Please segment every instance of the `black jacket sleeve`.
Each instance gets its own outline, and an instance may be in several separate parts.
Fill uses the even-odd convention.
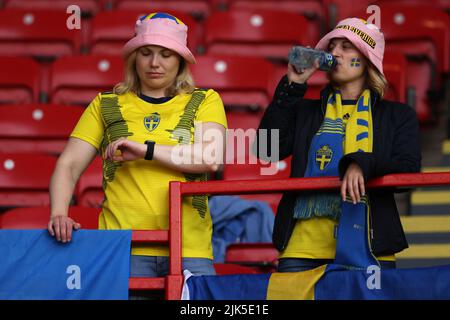
[[[372,178],[394,173],[412,173],[419,172],[421,167],[421,155],[419,125],[415,111],[410,106],[397,104],[393,106],[394,110],[393,123],[393,137],[392,153],[389,155],[381,155],[375,158],[374,154],[358,152],[345,155],[341,160],[339,164],[339,170],[340,178],[342,179],[350,163],[354,161],[361,167],[366,182]]]
[[[279,130],[279,160],[283,159],[292,154],[293,145],[295,136],[295,129],[296,115],[299,102],[303,97],[307,88],[307,84],[300,84],[293,82],[290,85],[286,74],[278,84],[273,98],[262,118],[257,133],[257,138],[255,142],[254,148],[257,147],[256,153],[259,158],[268,161],[273,158],[271,154],[272,147],[271,142],[271,138],[272,130]],[[264,131],[267,135],[262,135]],[[267,148],[262,147],[267,144]],[[267,152],[262,151],[267,150]]]

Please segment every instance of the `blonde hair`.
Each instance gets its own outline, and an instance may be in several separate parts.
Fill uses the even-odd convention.
[[[373,64],[369,61],[368,60],[366,72],[367,72],[367,77],[366,79],[368,87],[374,91],[382,98],[386,92],[387,86],[388,88],[388,83],[386,79],[383,74],[381,74],[379,70],[375,68]]]
[[[124,80],[114,86],[113,90],[114,94],[121,95],[131,91],[136,94],[140,94],[141,86],[140,80],[136,68],[136,62],[137,50],[134,50],[128,57],[125,62],[124,71]],[[181,58],[179,70],[174,82],[166,91],[166,96],[171,97],[180,94],[188,93],[188,94],[193,92],[195,88],[194,82],[188,65],[183,58]]]

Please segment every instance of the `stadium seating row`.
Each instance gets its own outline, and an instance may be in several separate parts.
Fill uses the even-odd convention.
[[[118,55],[123,45],[133,34],[133,20],[146,11],[111,11],[98,13],[87,26],[83,24],[81,30],[70,30],[65,27],[67,16],[65,12],[50,10],[30,10],[8,8],[0,11],[0,55],[21,55],[37,57],[55,57],[80,54],[82,46],[89,47],[90,52],[99,55]],[[386,37],[388,50],[404,54],[407,58],[405,68],[400,69],[405,73],[407,91],[402,91],[399,95],[405,95],[406,101],[416,109],[422,121],[433,120],[436,110],[436,102],[429,98],[442,87],[444,76],[449,74],[449,42],[450,19],[445,12],[429,4],[417,6],[381,2],[382,6],[382,29]],[[292,12],[236,9],[222,12],[213,12],[205,21],[199,22],[183,12],[175,13],[190,26],[190,46],[193,51],[200,53],[205,50],[209,54],[252,56],[257,56],[270,59],[274,62],[285,62],[288,50],[293,44],[314,45],[319,35],[312,37],[310,30],[318,30],[303,16]],[[367,16],[364,10],[352,9],[359,16]],[[35,95],[33,101],[37,101]]]
[[[152,1],[150,6],[146,0],[0,0],[0,8],[10,9],[23,9],[36,11],[52,9],[65,12],[69,6],[76,5],[80,7],[83,18],[83,23],[89,23],[89,19],[100,12],[114,9],[114,11],[133,10],[147,13],[151,11],[175,11],[182,15],[189,25],[195,24],[189,16],[199,21],[203,20],[214,12],[244,10],[274,10],[300,14],[306,18],[308,23],[307,33],[311,39],[317,40],[328,28],[333,28],[337,21],[345,17],[352,16],[357,8],[364,9],[373,3],[383,7],[387,2],[386,0],[364,0],[357,3],[351,3],[341,0],[305,0],[301,1],[289,0],[192,0],[188,1],[178,0]],[[447,1],[437,0],[427,1],[427,5],[437,10],[450,12],[450,6]],[[389,2],[401,5],[419,6],[424,3],[420,1],[390,0]]]
[[[119,82],[123,79],[123,59],[115,56],[67,56],[56,60],[50,67],[43,67],[30,58],[0,57],[0,67],[3,72],[0,75],[0,104],[26,104],[42,102],[48,102],[55,104],[87,106],[98,92],[109,91]],[[191,70],[197,86],[213,88],[220,93],[224,102],[227,107],[240,106],[249,106],[253,110],[265,108],[270,101],[279,80],[286,72],[286,65],[275,66],[263,58],[256,57],[206,55],[197,57],[197,64],[192,66]],[[406,76],[404,69],[406,61],[403,55],[394,52],[386,54],[384,68],[390,85],[387,98],[406,102]],[[318,72],[308,81],[309,87],[307,98],[318,98],[320,91],[328,81],[324,72]]]
[[[65,11],[45,10],[7,9],[0,11],[0,55],[58,56],[70,54],[79,54],[82,45],[87,46],[93,54],[120,54],[121,46],[134,34],[134,21],[147,12],[140,10],[127,10],[102,12],[93,18],[90,24],[82,24],[80,29],[69,29],[67,25],[68,15]],[[200,44],[206,46],[206,52],[211,53],[248,55],[278,58],[285,58],[288,48],[294,44],[315,45],[321,35],[312,38],[308,30],[318,28],[309,25],[308,20],[301,15],[291,12],[259,10],[235,10],[231,11],[215,12],[203,23],[198,22],[188,15],[177,11],[172,11],[190,26],[189,39],[191,48],[195,52]],[[439,72],[449,72],[449,56],[448,51],[450,18],[443,12],[430,6],[401,6],[390,4],[382,4],[382,29],[388,42],[410,41],[421,42],[420,48],[402,45],[400,49],[405,53],[426,55],[436,64]],[[353,14],[363,17],[368,17],[362,7],[358,12],[355,8]],[[426,21],[440,21],[431,25]],[[83,32],[87,38],[83,40]]]
[[[149,12],[128,10],[120,11],[101,12],[91,20],[82,20],[78,29],[68,24],[69,16],[65,11],[45,10],[6,9],[0,11],[0,55],[20,55],[44,57],[56,57],[64,55],[84,53],[88,51],[95,54],[120,55],[123,44],[133,36],[135,20]],[[307,30],[311,27],[303,16],[295,13],[279,11],[248,11],[218,12],[213,14],[205,21],[200,23],[190,16],[184,13],[172,10],[168,12],[177,16],[189,26],[188,39],[188,44],[193,52],[205,51],[201,47],[207,46],[207,52],[216,53],[225,45],[233,45],[237,42],[243,46],[235,45],[241,54],[280,58],[284,58],[287,54],[286,48],[293,44],[314,45],[318,38],[310,39]],[[260,48],[248,47],[253,44]]]
[[[350,3],[344,0],[303,0],[301,1],[291,0],[182,0],[158,0],[152,1],[151,6],[153,10],[168,9],[173,9],[185,12],[198,17],[208,16],[212,11],[223,11],[237,9],[279,9],[292,12],[301,13],[310,18],[321,17],[328,17],[334,21],[348,15],[356,5],[366,7],[372,4],[383,5],[387,0],[364,0],[357,3]],[[103,10],[113,10],[134,9],[145,10],[149,7],[147,0],[0,0],[0,8],[46,9],[50,8],[59,9],[64,9],[71,5],[78,5],[84,14],[90,16],[94,15]],[[450,6],[447,0],[429,0],[428,4],[444,11],[449,11]],[[420,0],[388,0],[397,4],[420,5],[424,2]]]
[[[33,207],[25,207],[12,209],[0,215],[0,229],[46,229],[50,215],[50,207],[46,206],[35,206]],[[98,229],[98,217],[101,209],[96,208],[72,206],[69,209],[69,216],[82,225],[82,229]]]

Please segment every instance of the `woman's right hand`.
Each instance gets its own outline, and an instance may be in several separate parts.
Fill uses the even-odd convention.
[[[311,67],[306,69],[296,70],[296,69],[293,65],[289,63],[288,66],[287,74],[290,85],[293,81],[294,82],[301,84],[305,83],[319,67],[319,61],[315,59],[314,65]]]
[[[48,230],[51,236],[56,236],[56,240],[64,243],[66,242],[70,242],[72,237],[72,231],[73,229],[77,230],[81,228],[81,225],[73,220],[73,219],[67,216],[63,215],[57,215],[55,216],[51,216],[50,220],[48,224]]]

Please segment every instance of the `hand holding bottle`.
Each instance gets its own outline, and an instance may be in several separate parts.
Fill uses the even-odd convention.
[[[313,65],[312,67],[304,69],[303,68],[297,71],[295,67],[290,63],[288,65],[287,75],[288,77],[289,83],[294,82],[301,84],[305,83],[312,75],[313,73],[319,69],[319,64],[318,60],[316,60]]]
[[[295,81],[293,82],[303,83],[308,80],[311,75],[317,70],[330,71],[337,65],[337,62],[333,55],[324,51],[311,49],[310,47],[294,46],[289,53],[288,77],[290,82]]]

